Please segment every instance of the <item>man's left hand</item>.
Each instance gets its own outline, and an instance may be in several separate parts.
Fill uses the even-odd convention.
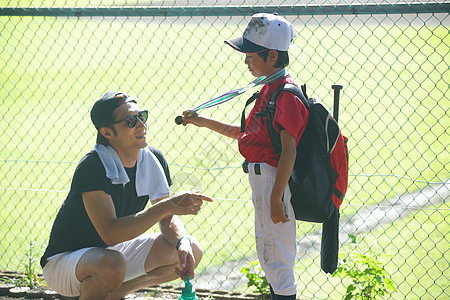
[[[195,259],[193,255],[192,248],[192,243],[188,237],[185,237],[180,240],[179,245],[177,252],[179,259],[181,269],[175,266],[175,273],[184,281],[186,281],[186,276],[189,276],[190,279],[194,277],[195,263]]]

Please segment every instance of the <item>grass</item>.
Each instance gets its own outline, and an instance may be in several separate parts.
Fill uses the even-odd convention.
[[[185,219],[191,232],[202,240],[206,255],[199,270],[231,260],[254,255],[252,207],[248,184],[240,168],[241,159],[236,143],[203,129],[191,127],[174,126],[173,118],[182,111],[238,86],[244,85],[252,79],[245,69],[242,55],[222,45],[223,40],[241,33],[243,27],[218,22],[212,27],[207,20],[183,24],[169,19],[163,21],[147,18],[130,21],[120,18],[114,21],[99,19],[4,17],[0,18],[0,85],[0,140],[0,170],[0,221],[0,269],[12,269],[25,256],[28,240],[35,240],[43,252],[56,211],[64,200],[77,162],[94,146],[95,134],[89,118],[89,112],[94,100],[107,90],[122,90],[141,97],[141,106],[151,110],[148,142],[164,151],[169,162],[174,183],[172,191],[197,189],[216,198],[215,202],[205,206],[200,216]],[[292,49],[289,71],[298,83],[307,82],[311,95],[323,99],[328,107],[332,104],[331,85],[336,82],[344,85],[339,120],[344,134],[350,138],[350,185],[345,202],[356,206],[346,208],[345,213],[354,213],[360,205],[374,204],[397,195],[422,188],[429,182],[439,182],[449,178],[448,131],[448,68],[450,40],[447,27],[360,26],[356,27],[299,26],[298,48]],[[205,115],[231,122],[238,122],[245,97],[205,111]],[[415,256],[412,252],[405,256],[398,255],[396,267],[402,272],[394,274],[412,280],[414,271],[404,265]],[[429,241],[427,247],[439,249],[427,252],[432,262],[441,262],[440,242]],[[322,292],[332,288],[333,280],[323,277],[325,284],[309,282],[308,288]],[[412,219],[402,228],[391,227],[400,236],[407,236]],[[302,224],[303,232],[314,231],[317,226]],[[432,271],[442,275],[449,268],[438,266]],[[303,277],[308,266],[302,264],[299,273]],[[402,293],[408,293],[408,284],[402,283]],[[404,242],[400,252],[407,251],[409,243]],[[393,244],[394,235],[385,241]],[[234,201],[220,199],[243,199]]]
[[[445,220],[449,217],[448,205],[443,204],[435,209],[416,211],[405,218],[394,222],[384,228],[380,227],[364,236],[363,241],[364,245],[372,245],[374,251],[386,254],[387,258],[381,261],[390,277],[394,282],[397,292],[383,299],[447,299],[450,292],[448,277],[445,272],[448,268],[448,263],[450,259],[448,255],[449,236],[448,225]],[[338,299],[342,298],[349,283],[349,279],[344,280],[326,275],[320,269],[320,255],[299,258],[295,270],[300,279],[298,283],[298,295],[306,299]],[[341,247],[340,252],[351,251],[348,243]]]

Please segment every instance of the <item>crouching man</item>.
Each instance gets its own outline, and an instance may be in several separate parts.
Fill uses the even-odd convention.
[[[172,183],[166,161],[162,153],[158,149],[147,146],[147,125],[148,111],[140,109],[135,98],[121,92],[108,92],[95,102],[91,111],[91,119],[98,132],[95,148],[83,157],[76,168],[69,193],[57,215],[52,228],[48,245],[41,261],[44,277],[49,287],[62,295],[77,297],[81,300],[88,299],[120,299],[133,292],[142,288],[168,282],[178,278],[194,278],[194,270],[203,255],[198,240],[186,234],[183,223],[176,215],[197,215],[204,201],[213,201],[209,197],[196,193],[183,193],[173,196],[169,196],[169,187]],[[151,234],[145,232],[159,222],[160,232]],[[149,199],[153,205],[146,208]]]

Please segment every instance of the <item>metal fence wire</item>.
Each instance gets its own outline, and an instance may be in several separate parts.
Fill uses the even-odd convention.
[[[243,55],[224,45],[224,40],[241,35],[254,12],[277,12],[293,23],[298,35],[291,50],[288,71],[299,84],[306,83],[310,94],[332,109],[332,84],[342,84],[339,120],[342,131],[349,139],[350,160],[349,189],[341,209],[340,232],[340,255],[353,252],[348,234],[357,235],[361,253],[384,254],[378,257],[397,289],[384,297],[395,299],[448,299],[450,295],[449,240],[449,84],[450,4],[446,1],[294,1],[253,0],[249,1],[155,1],[105,0],[78,1],[62,0],[16,1],[0,0],[0,236],[0,269],[22,271],[30,261],[36,263],[45,248],[54,218],[69,189],[74,170],[79,160],[95,145],[95,130],[88,115],[95,99],[108,90],[119,90],[141,98],[140,106],[149,109],[148,143],[162,150],[168,161],[173,180],[172,193],[183,190],[198,190],[215,198],[215,202],[205,205],[198,217],[183,217],[189,232],[199,238],[205,253],[193,283],[198,287],[252,292],[240,269],[256,258],[253,227],[253,209],[248,181],[241,169],[242,158],[237,149],[237,143],[202,128],[176,126],[173,120],[179,113],[253,80],[243,62]],[[320,269],[320,224],[297,222],[298,252],[295,271],[298,279],[298,296],[309,299],[341,299],[351,280],[324,274]],[[228,122],[238,122],[244,103],[251,91],[224,104],[202,111],[204,115]]]

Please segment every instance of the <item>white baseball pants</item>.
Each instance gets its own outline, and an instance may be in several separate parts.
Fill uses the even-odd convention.
[[[275,180],[276,172],[276,168],[264,163],[249,163],[248,167],[249,175],[249,180],[252,191],[252,199],[255,209],[255,234],[258,259],[266,275],[267,280],[277,295],[294,295],[297,291],[297,285],[293,269],[295,264],[296,250],[296,222],[294,212],[290,201],[291,193],[288,185],[285,190],[283,200],[286,215],[287,215],[290,222],[274,224],[271,218],[270,205],[270,197]]]

